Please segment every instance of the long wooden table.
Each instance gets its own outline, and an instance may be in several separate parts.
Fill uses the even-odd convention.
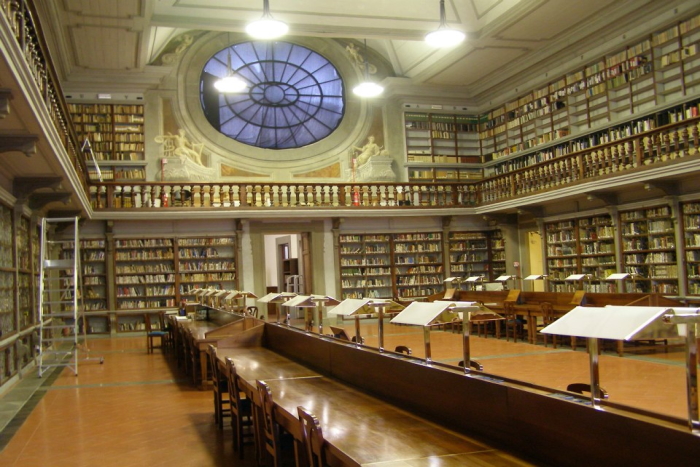
[[[178,319],[173,317],[171,322],[177,327],[176,332],[180,335],[182,339],[188,339],[190,344],[198,354],[200,366],[200,374],[195,377],[196,382],[199,382],[200,389],[206,386],[208,371],[207,349],[210,344],[215,344],[220,340],[237,334],[246,329],[256,326],[261,326],[263,322],[253,318],[230,314],[230,322],[204,320]]]
[[[255,400],[256,380],[263,380],[271,387],[278,423],[300,443],[302,439],[297,414],[297,406],[303,406],[318,416],[324,433],[327,462],[332,466],[360,466],[388,462],[393,466],[457,466],[486,457],[499,459],[498,466],[521,466],[530,465],[472,439],[430,422],[418,416],[317,372],[265,348],[219,348],[217,352],[222,369],[227,356],[233,358],[243,391]]]

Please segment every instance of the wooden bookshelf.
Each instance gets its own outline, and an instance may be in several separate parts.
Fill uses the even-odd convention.
[[[393,234],[393,263],[395,283],[395,295],[400,298],[420,298],[444,291],[444,273],[443,268],[444,262],[442,246],[442,233],[438,232],[425,233]]]
[[[605,280],[608,276],[617,272],[617,262],[615,250],[615,231],[611,216],[607,214],[577,219],[580,260],[580,273],[589,275],[589,279],[585,280],[583,290],[594,293],[615,293],[616,285],[612,282]]]
[[[177,239],[178,291],[178,300],[188,299],[192,300],[194,292],[198,289],[211,288],[222,290],[233,290],[237,289],[236,282],[235,237],[187,237]]]
[[[700,14],[650,35],[606,56],[597,59],[515,99],[479,117],[480,123],[479,139],[481,143],[485,178],[524,168],[569,153],[595,146],[621,137],[613,134],[637,134],[670,123],[667,113],[672,105],[676,114],[688,118],[697,114],[697,97],[700,86]]]
[[[632,290],[633,281],[626,281],[627,292],[652,292],[678,295],[679,291],[678,266],[676,254],[675,229],[670,207],[665,205],[655,207],[620,212],[620,227],[622,240],[623,264],[625,272],[636,275],[634,283],[636,290]]]
[[[407,112],[404,116],[407,157],[406,165],[409,172],[409,180],[415,181],[477,180],[482,178],[481,170],[479,165],[482,161],[480,144],[478,136],[479,122],[477,118],[471,116]],[[471,168],[468,164],[475,164]]]
[[[700,201],[682,203],[682,219],[686,272],[686,280],[687,294],[692,295],[700,295]]]
[[[121,239],[115,240],[115,250],[114,257],[116,305],[117,310],[142,310],[172,308],[177,306],[176,294],[175,263],[173,240],[168,238],[147,238],[143,239]]]
[[[17,328],[15,320],[15,277],[16,273],[14,247],[14,222],[12,210],[3,204],[0,204],[0,336],[6,337],[17,332]]]
[[[105,104],[69,104],[69,111],[81,145],[87,139],[91,145],[96,162],[99,166],[103,181],[136,180],[145,180],[145,170],[144,105]],[[85,155],[88,166],[88,174],[90,179],[95,181],[100,178],[90,155],[86,151]]]
[[[546,255],[545,255],[547,270],[549,287],[551,291],[558,292],[569,292],[575,284],[573,284],[564,280],[571,275],[579,273],[578,234],[576,226],[576,220],[572,219],[563,221],[547,223],[545,225],[545,241]]]
[[[449,268],[450,266],[449,277],[458,277],[483,276],[485,281],[491,281],[490,266],[490,257],[489,238],[487,232],[450,232],[448,241],[449,247]]]
[[[341,290],[341,299],[352,298],[393,298],[393,287],[391,257],[392,246],[390,234],[344,234],[339,236],[340,246],[339,255]]]
[[[83,278],[83,304],[86,311],[102,311],[107,310],[108,297],[107,296],[107,282],[105,248],[105,240],[102,238],[93,238],[80,240],[81,266]]]

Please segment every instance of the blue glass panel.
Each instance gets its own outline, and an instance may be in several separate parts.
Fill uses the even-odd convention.
[[[202,85],[202,105],[206,107],[207,103],[218,102],[219,131],[240,142],[264,148],[281,149],[301,147],[315,142],[328,136],[339,126],[344,114],[344,85],[336,68],[320,54],[299,45],[285,42],[246,42],[233,45],[216,53],[204,66],[202,83],[206,73],[209,83],[213,77],[224,77],[232,72],[247,82],[249,88],[241,94],[221,94],[217,100],[205,99],[203,94],[217,92],[210,87]],[[215,109],[204,108],[205,114],[210,115]],[[231,69],[227,68],[230,60]]]

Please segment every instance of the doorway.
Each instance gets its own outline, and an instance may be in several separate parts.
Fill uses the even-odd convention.
[[[310,235],[304,232],[299,233],[277,234],[264,234],[265,254],[265,280],[267,292],[292,292],[300,294],[308,294],[310,285],[312,283],[310,246],[309,241]]]
[[[528,231],[528,251],[530,267],[530,274],[544,275],[544,264],[542,244],[542,235],[537,231]],[[537,280],[533,281],[526,281],[531,283],[534,291],[545,291],[544,284],[547,281],[541,280]]]

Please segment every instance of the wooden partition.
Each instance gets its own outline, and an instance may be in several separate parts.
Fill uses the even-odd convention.
[[[567,400],[547,389],[482,373],[465,376],[460,370],[426,365],[415,358],[398,357],[390,353],[380,354],[375,350],[289,328],[267,323],[265,327],[264,346],[348,384],[367,391],[375,396],[402,407],[440,424],[472,436],[482,437],[491,444],[500,446],[549,465],[565,466],[594,465],[694,465],[700,457],[700,439],[689,431],[684,420],[661,421],[635,412],[607,406],[602,410],[596,410],[581,402]]]

